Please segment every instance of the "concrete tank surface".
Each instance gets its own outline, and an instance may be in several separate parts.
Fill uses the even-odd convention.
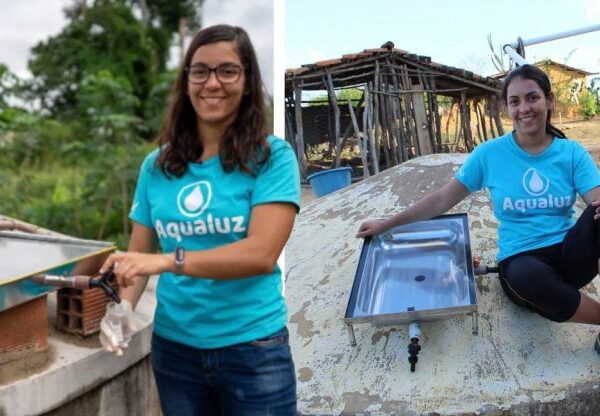
[[[290,319],[290,337],[298,379],[298,410],[303,415],[360,414],[365,415],[476,414],[501,415],[600,415],[600,356],[594,351],[593,344],[598,328],[590,325],[553,323],[513,304],[503,292],[496,275],[476,276],[479,309],[479,335],[472,335],[471,316],[459,315],[445,320],[421,323],[421,350],[416,372],[411,373],[407,359],[408,325],[376,327],[369,324],[355,325],[357,346],[352,347],[343,320],[359,257],[362,241],[353,237],[364,219],[390,215],[447,183],[465,159],[465,155],[440,154],[417,158],[349,187],[307,204],[301,211],[286,250],[286,294]],[[473,254],[482,257],[484,263],[495,264],[497,224],[486,191],[470,195],[450,212],[468,212]],[[584,291],[596,298],[600,284],[597,277]]]

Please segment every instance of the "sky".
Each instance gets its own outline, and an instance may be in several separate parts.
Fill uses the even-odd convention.
[[[431,57],[432,61],[469,70],[482,75],[491,75],[498,72],[490,61],[491,52],[486,37],[491,33],[495,49],[500,51],[500,45],[515,42],[519,36],[524,40],[600,24],[600,0],[506,0],[500,1],[478,0],[368,0],[285,0],[285,68],[293,68],[320,60],[336,58],[346,54],[379,47],[387,41],[393,41],[396,47],[417,54]],[[591,72],[600,73],[600,30],[574,37],[526,47],[526,59],[532,63],[546,58]]]
[[[29,50],[39,42],[59,33],[66,23],[62,9],[67,5],[72,4],[72,0],[30,0],[24,1],[0,0],[0,62],[7,64],[12,72],[16,73],[19,77],[26,78],[32,76],[27,69],[27,61],[29,57]],[[205,0],[202,12],[203,26],[221,23],[233,24],[243,27],[249,34],[257,53],[265,85],[269,91],[273,92],[273,0],[254,0],[250,2],[242,0]]]
[[[487,43],[487,35],[491,34],[497,51],[501,44],[513,42],[520,36],[524,39],[600,24],[600,0],[505,0],[501,2],[486,0],[279,0],[205,0],[203,15],[203,24],[229,23],[242,26],[249,32],[259,57],[263,78],[269,92],[273,93],[273,59],[275,53],[275,65],[279,70],[380,46],[390,39],[399,48],[421,55],[430,56],[435,62],[467,69],[482,75],[490,75],[497,72],[490,60],[491,52]],[[38,42],[59,33],[65,22],[62,10],[71,0],[0,0],[0,61],[8,64],[10,69],[22,77],[28,77],[27,64],[30,48]],[[536,61],[547,58],[595,73],[600,73],[600,31],[538,45],[525,47],[528,61]],[[274,1],[277,30],[273,41],[273,5]],[[284,51],[273,50],[273,42]],[[281,74],[274,74],[279,83]],[[278,94],[275,87],[276,102]]]

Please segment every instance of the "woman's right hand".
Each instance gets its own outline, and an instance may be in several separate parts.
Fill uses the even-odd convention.
[[[362,238],[370,236],[374,236],[379,234],[387,230],[386,219],[374,219],[366,221],[361,224],[355,238]]]

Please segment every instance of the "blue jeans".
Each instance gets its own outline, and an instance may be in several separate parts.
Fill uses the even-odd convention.
[[[286,327],[267,337],[249,342],[216,349],[199,349],[168,340],[153,333],[151,361],[160,399],[162,411],[165,416],[233,415],[238,416],[263,415],[296,415],[296,389],[295,372],[288,341],[288,332]]]

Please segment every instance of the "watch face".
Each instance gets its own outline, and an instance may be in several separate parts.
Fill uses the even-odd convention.
[[[177,247],[175,250],[175,267],[177,268],[177,272],[178,274],[182,272],[185,258],[185,250],[181,247]]]
[[[184,263],[184,258],[185,252],[183,248],[181,247],[177,247],[175,251],[175,260],[176,264],[178,267],[182,267]]]

